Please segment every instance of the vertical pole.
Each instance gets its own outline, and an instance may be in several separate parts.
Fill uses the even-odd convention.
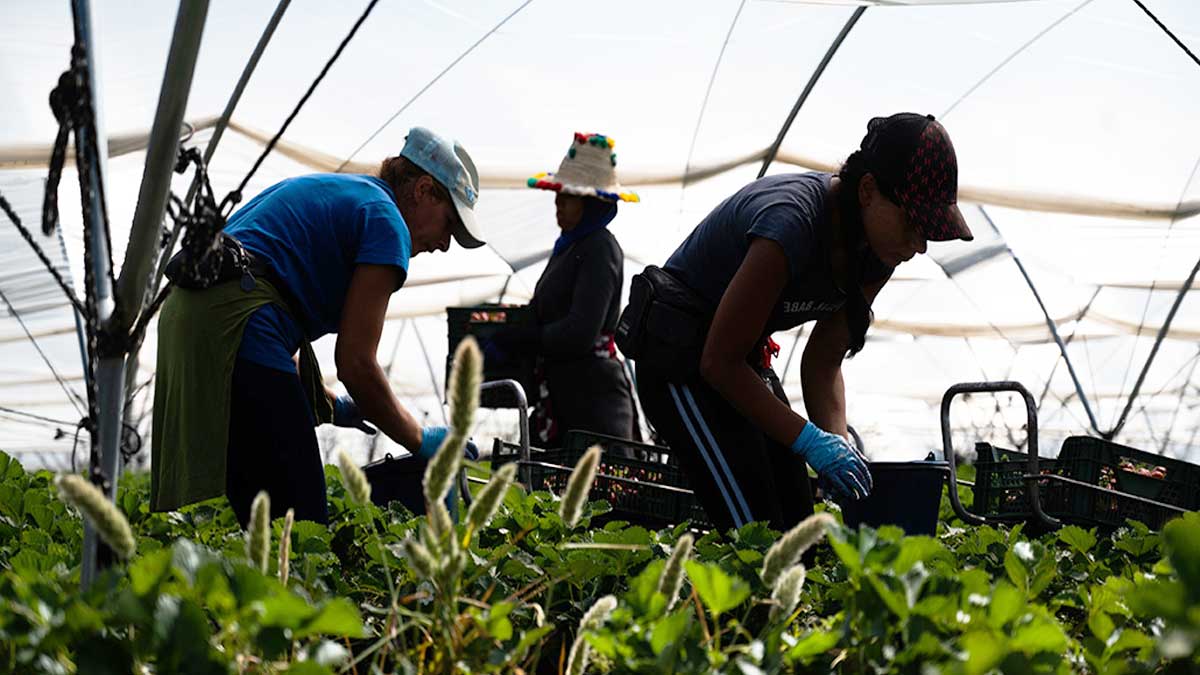
[[[75,147],[78,154],[87,153],[93,147],[96,155],[87,162],[89,174],[80,178],[91,186],[90,222],[84,224],[90,240],[88,244],[93,252],[91,272],[98,315],[95,319],[98,324],[107,323],[112,316],[115,305],[111,280],[111,253],[108,249],[105,233],[102,177],[105,173],[107,158],[107,141],[97,85],[99,66],[94,42],[93,23],[89,0],[73,0],[73,11],[76,28],[76,39],[84,46],[87,71],[88,86],[91,92],[93,127],[96,138],[89,140],[84,124],[76,127]],[[85,521],[82,556],[81,585],[85,590],[95,580],[100,544],[95,528]],[[100,419],[97,431],[93,437],[102,448],[106,442],[116,442],[119,423],[104,425],[105,403],[111,403],[111,391],[101,387],[99,401]],[[102,361],[98,366],[96,375],[98,387],[103,382],[111,389],[111,372],[107,372],[108,377],[101,377],[106,365]],[[115,474],[106,474],[111,477],[108,486],[110,495],[115,493]],[[96,448],[92,448],[91,453],[95,457]]]
[[[100,455],[100,467],[109,499],[115,500],[120,469],[120,448],[125,392],[124,372],[126,360],[124,339],[135,321],[152,263],[151,253],[156,245],[177,152],[179,134],[208,7],[208,0],[183,0],[180,5],[147,154],[147,159],[130,237],[116,299],[110,282],[111,252],[104,247],[105,235],[102,222],[91,222],[95,269],[94,278],[102,331],[116,337],[120,347],[106,346],[99,356],[96,372],[98,418],[96,422]],[[92,527],[85,529],[81,582],[85,589],[95,580],[98,567],[99,542]],[[89,0],[75,0],[78,20],[82,27],[80,36],[89,51],[89,64],[94,41],[91,33]],[[97,174],[94,191],[94,220],[100,216],[102,189]],[[97,96],[95,69],[90,67],[91,91]],[[77,139],[78,147],[89,148],[85,139]],[[93,171],[99,173],[99,162],[92,162]],[[125,309],[124,313],[113,311],[117,307]],[[95,145],[102,150],[104,142]]]

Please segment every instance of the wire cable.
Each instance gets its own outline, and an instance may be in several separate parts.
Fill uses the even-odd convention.
[[[406,102],[374,132],[353,151],[337,168],[335,172],[341,172],[353,159],[360,152],[418,99],[445,75],[487,39],[530,4],[534,0],[526,0],[494,26],[456,58],[417,92]]]
[[[18,410],[6,407],[0,406],[0,413],[28,418],[42,422],[62,426],[73,426],[77,423],[52,418],[36,414]]]
[[[75,307],[77,311],[83,312],[83,307],[81,303],[65,280],[34,239],[28,229],[24,226],[19,217],[4,196],[0,193],[0,207],[16,227],[21,235],[31,247],[41,262],[53,277],[67,298]]]
[[[731,22],[720,50],[709,79],[696,122],[688,153],[681,185],[681,190],[685,189],[688,185],[689,174],[694,152],[704,116],[717,75],[730,40],[747,0],[741,0],[737,10]]]
[[[1200,59],[1161,21],[1151,12],[1141,0],[1133,0],[1134,3],[1168,36],[1190,57],[1193,62],[1200,66]]]
[[[55,379],[63,389],[71,403],[78,413],[84,414],[79,404],[83,402],[81,397],[73,390],[69,386],[42,349],[36,338],[32,334],[20,314],[10,302],[4,292],[0,289],[0,299],[8,309],[9,313],[15,318],[35,350],[50,370]]]
[[[277,143],[336,61],[377,4],[379,0],[370,0],[368,5],[317,76],[311,84],[308,89],[284,122],[280,129],[270,140],[249,171],[235,190],[225,197],[220,206],[219,211],[224,214],[227,206],[231,207],[240,202],[243,190],[266,158],[272,151]]]
[[[1066,20],[1094,1],[1092,0],[1083,0],[1083,2],[1065,14],[1037,33],[994,67],[942,112],[940,118],[944,119],[959,105],[988,81],[997,73],[1028,48]]]

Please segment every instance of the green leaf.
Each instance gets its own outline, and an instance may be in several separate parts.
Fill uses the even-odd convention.
[[[814,631],[801,638],[797,642],[787,653],[789,659],[805,663],[812,658],[825,653],[836,647],[839,641],[839,632],[832,630],[827,631]]]
[[[1200,604],[1200,512],[1191,512],[1166,524],[1163,530],[1165,549],[1170,560],[1186,590],[1189,603],[1193,605]]]
[[[1109,615],[1101,611],[1097,611],[1089,615],[1087,623],[1092,635],[1102,642],[1106,642],[1109,640],[1116,628],[1115,624]]]
[[[1149,649],[1155,645],[1154,640],[1149,636],[1134,629],[1126,628],[1121,629],[1117,638],[1106,650],[1106,655],[1111,656],[1125,651]]]
[[[902,619],[907,618],[909,613],[909,607],[900,593],[892,590],[888,588],[887,583],[872,572],[868,571],[866,577],[869,583],[887,607],[896,615]]]
[[[899,553],[892,565],[895,572],[901,574],[907,572],[912,566],[918,562],[926,563],[937,558],[952,558],[953,556],[939,540],[927,536],[908,536],[901,541]]]
[[[741,579],[729,576],[715,564],[687,560],[686,567],[688,577],[703,603],[713,615],[719,615],[740,605],[748,596],[750,592],[749,585]]]
[[[1010,550],[1005,554],[1004,561],[1004,566],[1008,577],[1014,585],[1024,593],[1029,593],[1029,574],[1023,562]]]
[[[265,627],[275,627],[293,629],[298,629],[316,616],[318,610],[308,602],[290,593],[280,593],[262,600],[262,614],[260,618],[261,625]]]
[[[681,644],[680,639],[689,626],[693,610],[688,606],[658,620],[651,629],[650,641],[651,647],[655,655],[661,657],[666,649],[673,647],[677,649]]]
[[[981,675],[989,671],[1002,660],[1005,654],[1005,650],[999,639],[988,631],[973,631],[963,636],[961,642],[962,646],[967,654],[964,670],[967,675]]]
[[[157,587],[167,576],[171,570],[172,552],[168,549],[161,549],[156,552],[138,557],[129,565],[129,575],[131,586],[136,595],[145,596]]]
[[[320,634],[333,636],[358,638],[364,636],[364,629],[357,607],[349,600],[345,598],[335,598],[323,606],[316,616],[295,632],[295,637],[303,637]],[[511,623],[508,630],[511,636]],[[495,636],[501,639],[508,639],[499,636]]]
[[[827,538],[831,546],[849,573],[857,574],[862,572],[862,555],[857,547],[847,541],[839,530],[835,529],[829,532]]]
[[[213,669],[215,665],[209,650],[210,626],[202,609],[194,601],[163,595],[159,599],[154,618],[155,633],[159,643],[157,662],[160,672],[185,673],[221,672]]]
[[[508,617],[514,606],[512,602],[499,602],[492,606],[485,616],[485,629],[488,635],[497,640],[504,641],[511,639],[513,632],[513,626]]]
[[[516,647],[512,649],[508,656],[510,663],[519,663],[523,661],[528,651],[534,646],[540,643],[553,629],[553,625],[548,624],[543,626],[526,631],[524,635],[518,643]]]
[[[1025,607],[1025,599],[1021,592],[1007,583],[1002,581],[997,584],[990,598],[989,609],[989,622],[994,627],[999,629],[1018,617]]]
[[[1080,553],[1085,554],[1093,548],[1097,542],[1096,536],[1092,532],[1073,525],[1061,528],[1058,532],[1058,539],[1070,546]]]
[[[1012,647],[1031,655],[1041,652],[1060,653],[1066,649],[1068,643],[1068,639],[1061,627],[1054,621],[1046,619],[1017,627],[1014,632],[1010,643]]]

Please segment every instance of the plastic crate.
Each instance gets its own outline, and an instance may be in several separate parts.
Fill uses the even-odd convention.
[[[696,527],[708,527],[708,518],[696,497],[691,492],[683,472],[671,459],[665,448],[585,432],[571,431],[565,436],[563,449],[550,451],[531,448],[532,465],[528,467],[531,490],[546,490],[561,495],[576,463],[592,445],[601,444],[604,452],[588,499],[607,501],[613,508],[604,520],[623,520],[651,528],[667,527],[688,520]],[[519,446],[495,439],[491,464],[494,468],[520,459]]]
[[[1200,467],[1181,461],[1146,452],[1093,437],[1073,436],[1064,441],[1059,457],[1067,475],[1081,481],[1187,509],[1200,509]]]
[[[948,463],[944,461],[917,461],[913,462],[870,462],[869,467],[875,486],[869,496],[861,500],[851,500],[841,504],[845,523],[852,528],[864,523],[871,526],[897,525],[910,535],[936,535],[943,486],[948,474]]]
[[[1146,491],[1146,485],[1135,482],[1117,482],[1120,460],[1131,452],[1158,459],[1157,467],[1164,458],[1089,437],[1073,437],[1066,442],[1057,460],[1039,459],[1039,470],[1043,475],[1066,477],[1089,485],[1076,485],[1048,478],[1040,482],[1039,496],[1043,512],[1067,523],[1109,529],[1123,526],[1127,519],[1141,522],[1155,530],[1179,513],[1171,508],[1146,502],[1136,497],[1155,498],[1146,494],[1136,494],[1129,489],[1130,484]],[[977,443],[976,479],[973,510],[983,516],[1013,522],[1033,519],[1034,515],[1024,477],[1028,470],[1026,454],[994,447],[986,443]],[[1189,490],[1157,489],[1160,496],[1170,496],[1184,501],[1199,488],[1193,483]],[[1112,489],[1118,493],[1101,491],[1090,486]],[[1186,471],[1180,470],[1176,475],[1187,475]],[[1190,508],[1182,503],[1175,503],[1182,508]],[[1193,470],[1197,468],[1180,462]]]
[[[1128,519],[1137,520],[1156,529],[1178,513],[1172,509],[1123,496],[1133,495],[1164,504],[1192,510],[1200,506],[1200,467],[1188,463],[1139,450],[1094,437],[1073,436],[1064,441],[1058,460],[1063,475],[1082,482],[1123,493],[1119,495],[1074,485],[1064,485],[1062,504],[1055,505],[1072,521],[1109,527],[1120,527]]]
[[[530,325],[536,321],[532,308],[528,306],[487,304],[475,306],[447,308],[448,338],[449,349],[446,366],[446,382],[449,382],[454,353],[460,342],[469,335],[479,340],[486,339],[500,329],[511,325]],[[535,398],[534,357],[522,357],[501,365],[484,363],[483,381],[493,381],[511,379],[521,383],[530,405]],[[488,408],[500,408],[513,407],[514,403],[506,392],[495,391],[482,393],[480,404]]]
[[[975,447],[977,454],[975,465],[976,475],[973,493],[973,511],[987,518],[1010,522],[1024,521],[1033,518],[1034,514],[1024,476],[1028,471],[1028,457],[1025,453],[996,447],[984,442],[977,442]],[[1061,501],[1057,493],[1063,485],[1046,480],[1041,482],[1039,495],[1044,510],[1051,511],[1051,505]],[[1057,460],[1038,458],[1039,470],[1042,474],[1055,475],[1058,469]]]

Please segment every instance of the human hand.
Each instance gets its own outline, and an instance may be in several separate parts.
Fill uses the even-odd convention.
[[[806,462],[818,473],[822,484],[834,497],[848,497],[860,500],[870,494],[873,482],[864,457],[843,437],[824,431],[809,420],[790,448],[805,458]]]
[[[425,459],[430,459],[437,453],[450,431],[448,427],[442,426],[430,426],[422,429],[422,441],[416,455]],[[478,459],[479,453],[477,446],[473,441],[467,440],[464,446],[464,457],[473,461]]]
[[[373,435],[377,433],[376,429],[367,424],[357,405],[350,395],[342,395],[335,397],[333,402],[334,408],[332,423],[336,426],[350,428],[356,428],[369,435]]]

